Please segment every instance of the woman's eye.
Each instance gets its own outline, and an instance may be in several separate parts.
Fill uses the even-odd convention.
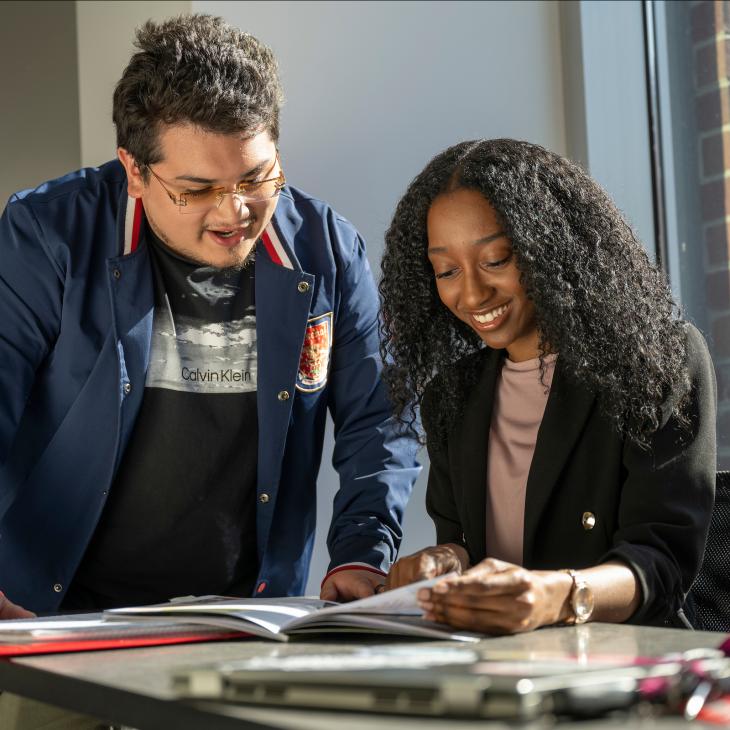
[[[442,272],[439,272],[435,274],[435,278],[438,279],[443,279],[452,277],[456,272],[458,270],[454,269],[453,269]]]
[[[497,261],[487,261],[482,264],[484,267],[493,269],[494,268],[499,268],[504,266],[513,258],[511,253],[507,256]]]

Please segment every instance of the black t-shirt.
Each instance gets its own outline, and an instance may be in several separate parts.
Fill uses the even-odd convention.
[[[251,595],[258,571],[256,544],[257,407],[256,402],[257,364],[253,263],[243,270],[211,268],[183,259],[168,249],[147,229],[145,233],[153,265],[155,282],[155,307],[150,360],[141,409],[99,523],[62,605],[64,609],[96,609],[164,601],[174,596],[212,594]]]

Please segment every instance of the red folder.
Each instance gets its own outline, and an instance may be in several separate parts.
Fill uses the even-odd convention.
[[[248,634],[237,631],[217,630],[208,630],[204,628],[197,630],[188,630],[180,625],[172,631],[161,633],[144,632],[138,635],[86,637],[76,639],[71,637],[57,640],[48,638],[27,640],[17,643],[0,643],[0,657],[9,657],[40,654],[118,649],[170,645],[186,643],[238,640],[248,638]]]
[[[53,654],[62,652],[85,651],[97,651],[111,649],[128,649],[145,646],[163,646],[171,644],[185,644],[204,641],[229,641],[250,637],[246,633],[229,629],[189,625],[162,625],[142,622],[136,625],[127,623],[116,625],[114,621],[102,626],[95,626],[90,629],[81,626],[76,632],[73,628],[60,631],[56,637],[52,631],[33,632],[34,620],[25,620],[18,622],[3,622],[0,627],[11,632],[4,637],[0,630],[0,657],[24,656],[31,654]],[[15,630],[19,623],[23,627],[19,630]]]

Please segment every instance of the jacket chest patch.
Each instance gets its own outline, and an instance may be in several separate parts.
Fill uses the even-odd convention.
[[[312,318],[308,320],[298,368],[296,388],[304,392],[312,392],[323,388],[326,382],[332,343],[332,311]]]

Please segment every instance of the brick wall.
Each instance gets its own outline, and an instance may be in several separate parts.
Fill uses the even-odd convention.
[[[700,138],[698,167],[700,178],[701,210],[705,293],[711,331],[708,333],[718,381],[718,439],[720,468],[730,469],[730,2],[726,0],[701,0],[691,5],[691,27],[694,70],[695,113]]]

